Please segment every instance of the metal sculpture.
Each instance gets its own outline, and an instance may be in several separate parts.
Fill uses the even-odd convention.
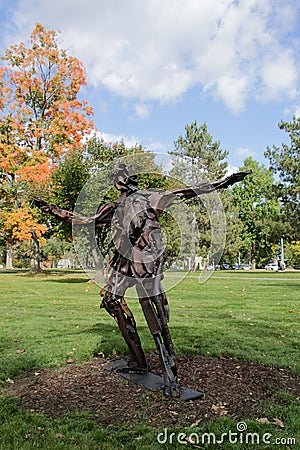
[[[74,224],[83,225],[94,224],[96,228],[112,222],[116,232],[113,257],[108,264],[106,284],[100,293],[103,298],[100,307],[105,309],[115,320],[129,349],[128,364],[118,369],[124,373],[146,374],[148,370],[147,362],[138,333],[134,317],[125,300],[124,296],[128,287],[135,286],[144,315],[153,338],[158,352],[163,373],[163,384],[165,396],[176,397],[180,396],[180,391],[178,383],[174,349],[168,325],[170,313],[167,298],[161,283],[163,276],[163,247],[158,216],[168,206],[178,199],[185,200],[220,189],[224,189],[243,179],[250,171],[236,173],[221,181],[211,183],[205,182],[197,186],[161,192],[153,191],[142,191],[138,189],[137,176],[129,171],[125,164],[120,164],[115,172],[114,186],[120,191],[120,196],[114,201],[105,204],[99,207],[95,216],[91,217],[80,217],[72,212],[59,208],[40,199],[35,199],[34,204],[43,211],[63,220]]]

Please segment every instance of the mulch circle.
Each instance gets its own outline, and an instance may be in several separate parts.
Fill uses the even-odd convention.
[[[49,417],[60,417],[68,413],[85,412],[102,427],[124,423],[131,427],[141,423],[162,427],[198,425],[218,415],[226,415],[237,420],[265,417],[263,401],[271,400],[276,404],[278,392],[287,391],[300,397],[300,377],[294,375],[288,370],[263,366],[259,364],[235,360],[228,357],[215,358],[207,356],[181,356],[177,358],[180,384],[205,393],[204,399],[184,402],[182,400],[165,398],[162,392],[151,392],[122,378],[117,374],[108,372],[105,367],[111,360],[104,358],[95,358],[83,364],[71,363],[60,369],[45,369],[41,371],[19,375],[14,378],[14,382],[5,389],[4,393],[18,398],[18,403],[22,408],[44,413]],[[157,355],[153,353],[148,358],[152,372],[161,374]]]

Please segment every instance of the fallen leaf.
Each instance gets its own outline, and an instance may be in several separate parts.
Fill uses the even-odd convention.
[[[273,422],[272,423],[277,426],[281,428],[284,428],[285,427],[283,422],[277,418],[273,418]]]
[[[6,383],[14,384],[14,381],[12,379],[8,378],[6,381]]]
[[[25,353],[26,351],[26,349],[19,349],[15,352],[18,354]]]
[[[227,404],[220,402],[216,405],[212,405],[212,409],[214,413],[219,415],[222,416],[227,415],[228,413],[228,412],[225,408]]]
[[[185,437],[185,441],[191,444],[195,444],[196,443],[190,436],[186,436],[188,437]]]
[[[66,361],[66,364],[72,364],[74,362],[72,358],[68,358]]]
[[[64,436],[64,435],[60,433],[56,433],[56,438],[63,438]]]
[[[199,419],[195,421],[191,426],[192,427],[197,427],[201,421],[203,419]]]
[[[268,419],[269,418],[262,418],[255,420],[259,423],[266,424],[270,423]]]

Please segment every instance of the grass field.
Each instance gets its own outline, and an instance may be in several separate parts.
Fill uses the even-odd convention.
[[[170,326],[177,354],[227,355],[238,359],[258,362],[265,365],[291,369],[292,373],[300,374],[300,339],[299,304],[300,273],[294,272],[287,273],[246,272],[216,272],[205,284],[200,284],[196,275],[189,276],[168,293],[172,316]],[[25,272],[4,273],[0,274],[0,311],[1,325],[0,348],[0,379],[3,385],[10,382],[14,376],[22,372],[49,367],[64,366],[69,357],[78,364],[101,352],[107,355],[127,353],[127,349],[112,318],[103,310],[99,310],[99,287],[89,281],[84,273],[50,272],[45,274],[32,276]],[[125,424],[116,431],[102,430],[85,415],[72,415],[52,421],[40,414],[24,411],[17,407],[14,399],[2,396],[0,400],[0,416],[1,426],[0,449],[29,449],[33,448],[56,449],[100,449],[183,448],[177,442],[169,445],[158,444],[155,433],[143,424],[131,431]],[[295,437],[299,443],[292,448],[300,448],[299,422],[300,410],[297,399],[288,397],[288,393],[282,393],[282,405],[268,405],[274,416],[284,418],[285,430],[270,430],[274,435]],[[129,304],[135,315],[144,349],[148,352],[155,349],[137,300],[131,300]],[[218,433],[235,426],[231,418],[221,417],[201,427],[201,432],[207,431]],[[270,431],[269,425],[252,423],[253,430],[265,432]],[[244,444],[227,444],[226,449],[242,449]],[[275,448],[289,448],[278,444]],[[219,448],[215,446],[197,448]]]

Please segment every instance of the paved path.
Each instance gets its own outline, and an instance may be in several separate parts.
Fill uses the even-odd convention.
[[[231,274],[225,275],[218,275],[214,273],[213,273],[207,278],[224,279],[241,280],[245,280],[256,281],[260,280],[273,281],[299,281],[300,283],[300,277],[296,278],[280,276],[275,277],[255,276],[250,276],[252,275],[247,276],[239,275],[235,276],[231,276]],[[176,278],[190,278],[194,279],[203,278],[205,277],[200,275],[190,275],[186,273],[182,272],[183,273],[178,273],[166,272],[165,274],[166,276],[170,276]],[[205,272],[206,276],[207,272]],[[209,273],[211,273],[210,270]]]
[[[300,278],[282,277],[268,277],[260,276],[262,277],[254,276],[236,276],[238,277],[223,276],[213,275],[213,278],[226,279],[230,278],[232,279],[239,280],[237,279],[250,280],[263,280],[274,281],[272,280],[279,281],[299,281],[300,283]]]

